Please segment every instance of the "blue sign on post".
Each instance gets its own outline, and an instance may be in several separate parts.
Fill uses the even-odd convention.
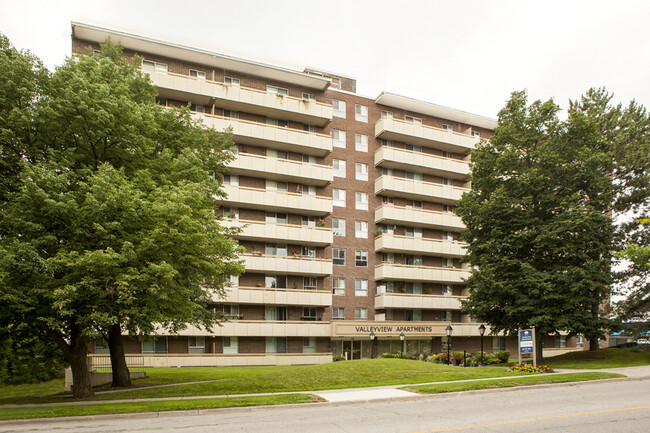
[[[520,353],[533,353],[533,337],[532,330],[524,330],[520,332]]]

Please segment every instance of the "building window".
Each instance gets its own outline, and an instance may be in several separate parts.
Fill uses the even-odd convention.
[[[286,337],[266,337],[266,353],[286,353],[287,346],[286,343]]]
[[[336,236],[346,236],[346,220],[344,219],[333,218],[332,221],[333,231],[333,235]]]
[[[267,93],[272,94],[279,95],[288,96],[288,89],[269,85],[267,85],[266,88]]]
[[[336,77],[332,77],[330,78],[331,82],[331,87],[337,89],[341,89],[341,82],[340,78]]]
[[[238,352],[238,337],[223,337],[223,353],[226,354],[237,354]]]
[[[223,213],[226,218],[235,219],[239,219],[239,210],[235,208],[230,208],[224,207],[223,209]]]
[[[356,163],[355,166],[355,176],[356,180],[367,181],[368,181],[368,164]]]
[[[168,65],[164,63],[161,63],[147,60],[143,60],[142,62],[142,66],[144,69],[153,70],[161,72],[167,72],[168,70]]]
[[[316,194],[316,186],[312,185],[306,185],[302,184],[304,185],[298,185],[296,191],[298,193],[302,192],[303,195],[308,195],[315,196]]]
[[[232,118],[236,119],[239,118],[239,112],[230,110],[224,110],[223,112],[223,116],[227,118]]]
[[[451,186],[452,184],[451,179],[447,178],[442,178],[442,184],[447,186]]]
[[[288,152],[284,151],[281,151],[273,149],[267,149],[266,152],[266,156],[278,159],[288,159]]]
[[[288,192],[288,183],[286,182],[281,182],[270,180],[266,180],[266,189],[270,191]]]
[[[364,279],[356,279],[355,282],[355,296],[367,296],[368,294],[368,280]]]
[[[188,354],[201,354],[205,353],[205,337],[200,336],[198,337],[188,337]]]
[[[393,319],[393,309],[386,309],[385,312],[385,320],[388,321],[392,321]]]
[[[345,131],[336,130],[332,130],[333,143],[333,147],[342,148],[346,148],[346,135]]]
[[[368,121],[368,107],[363,105],[355,104],[355,120],[360,122],[364,122],[367,123]]]
[[[224,78],[224,84],[229,85],[227,86],[239,87],[240,85],[240,79],[226,76]]]
[[[367,239],[368,237],[368,223],[365,221],[355,221],[355,237],[358,238]]]
[[[453,318],[452,313],[452,311],[448,310],[447,310],[443,312],[443,321],[447,321],[451,322]]]
[[[442,267],[445,268],[453,268],[453,259],[451,258],[443,257],[442,260]]]
[[[267,118],[267,124],[270,125],[278,127],[282,127],[284,128],[288,127],[288,122],[285,120],[275,119],[271,118]]]
[[[316,345],[316,341],[317,341],[315,337],[304,337],[303,340],[303,353],[316,353],[317,346]]]
[[[423,201],[413,200],[411,204],[411,205],[413,208],[417,208],[422,209],[423,207]]]
[[[380,139],[380,145],[383,146],[388,147],[392,147],[394,146],[394,142],[392,140]]]
[[[190,107],[190,111],[197,113],[205,113],[205,106],[201,105],[191,104]]]
[[[423,176],[421,173],[405,172],[405,177],[408,179],[414,180],[421,181],[423,180]]]
[[[332,163],[333,171],[333,176],[336,177],[345,178],[346,176],[346,161],[343,160],[333,159]]]
[[[422,294],[422,283],[420,282],[409,282],[407,283],[406,284],[405,293],[408,294]]]
[[[265,320],[270,321],[287,321],[287,311],[286,307],[265,306]]]
[[[493,353],[506,350],[506,341],[505,337],[493,337]]]
[[[476,138],[480,138],[480,132],[476,131],[472,131],[472,136]]]
[[[287,224],[288,219],[287,218],[287,214],[285,213],[266,213],[265,216],[265,222],[269,223],[278,224]]]
[[[143,341],[142,342],[142,354],[167,354],[167,337],[150,337]]]
[[[365,152],[369,151],[368,150],[368,136],[360,134],[355,134],[355,150]]]
[[[346,192],[345,190],[337,189],[333,189],[333,206],[344,207],[346,207]]]
[[[406,309],[405,312],[405,321],[422,321],[422,314],[421,310],[417,309]]]
[[[286,288],[287,286],[287,278],[286,276],[278,275],[268,275],[266,276],[265,277],[265,287],[268,288]]]
[[[335,117],[346,118],[346,103],[343,101],[338,100],[334,100],[332,101],[333,111],[333,116]]]
[[[308,92],[303,92],[302,95],[302,99],[306,101],[316,101],[316,97],[315,94],[307,93]]]
[[[223,184],[225,185],[238,186],[239,184],[239,177],[236,175],[224,175],[223,178]]]
[[[382,175],[391,176],[393,176],[393,169],[384,167],[383,169],[382,167]]]
[[[192,78],[200,80],[206,80],[206,73],[207,72],[190,69],[189,71],[189,75],[191,79]]]
[[[406,265],[413,266],[422,266],[423,262],[422,256],[408,255],[406,257]]]
[[[364,250],[356,250],[355,255],[355,266],[362,267],[367,267],[368,265],[368,252]]]
[[[576,347],[581,348],[585,347],[584,346],[584,336],[581,335],[577,335],[576,338]]]
[[[368,210],[368,193],[356,192],[355,195],[355,208],[359,210]]]
[[[343,278],[333,278],[332,281],[333,291],[333,295],[336,295],[341,296],[345,295],[345,279]]]
[[[368,309],[366,308],[355,308],[355,320],[367,320],[368,318]]]
[[[279,244],[271,243],[266,243],[265,246],[265,254],[268,255],[278,256],[285,257],[287,256],[287,247],[288,246]]]
[[[383,196],[382,199],[382,204],[387,205],[394,205],[394,199],[393,197]]]
[[[382,225],[381,228],[383,233],[386,234],[390,235],[394,235],[394,234],[396,227],[395,225]]]
[[[442,233],[442,239],[448,241],[452,241],[454,240],[452,232],[444,231]]]
[[[447,296],[452,296],[453,292],[452,287],[449,285],[442,285],[442,295]]]
[[[453,127],[451,125],[447,124],[443,124],[442,127],[443,130],[447,132],[453,132]]]
[[[333,265],[338,265],[342,266],[345,265],[345,249],[339,248],[333,248],[332,251],[333,261]]]
[[[315,321],[317,320],[317,316],[316,307],[303,307],[303,313],[302,320],[307,321]]]
[[[409,144],[405,144],[405,149],[409,151],[415,152],[422,153],[422,146],[417,146]]]
[[[395,253],[382,253],[382,263],[389,264],[393,264],[395,263],[394,254]]]
[[[389,119],[393,119],[393,112],[384,110],[382,110],[381,113],[381,117],[384,118]]]
[[[332,310],[332,319],[335,320],[345,320],[345,308],[341,307],[333,307]]]
[[[302,248],[302,257],[313,258],[317,257],[316,256],[316,250],[314,247],[304,246]]]
[[[225,319],[232,320],[238,320],[240,317],[239,309],[239,305],[225,304],[221,307],[223,307],[223,315]]]
[[[302,157],[302,161],[305,163],[312,164],[316,164],[316,158],[313,156],[305,154],[303,154]]]
[[[405,120],[406,122],[420,125],[422,124],[422,119],[420,118],[415,117],[406,115],[405,118]]]
[[[301,219],[301,225],[311,227],[315,227],[316,225],[316,217],[312,216],[302,216]]]
[[[422,228],[418,227],[405,227],[405,236],[410,237],[418,238],[422,238]]]
[[[555,349],[556,348],[565,348],[566,346],[566,336],[562,335],[555,335],[554,342]]]

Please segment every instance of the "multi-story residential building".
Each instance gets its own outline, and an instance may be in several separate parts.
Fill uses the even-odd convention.
[[[225,299],[215,299],[215,308],[221,309],[229,320],[211,332],[190,328],[177,335],[157,335],[148,341],[128,340],[126,352],[148,354],[148,365],[224,365],[306,364],[332,361],[332,354],[355,359],[386,352],[433,353],[446,350],[445,327],[453,325],[453,350],[477,351],[480,347],[479,324],[460,312],[460,300],[468,294],[463,281],[470,273],[460,260],[465,251],[459,236],[464,227],[455,210],[455,203],[470,186],[469,161],[472,149],[483,138],[489,139],[497,123],[493,119],[386,92],[373,99],[356,94],[356,79],[310,68],[301,72],[79,23],[72,23],[73,53],[98,46],[108,38],[123,45],[125,56],[142,56],[142,67],[158,90],[158,103],[168,106],[188,106],[208,126],[221,131],[231,127],[238,154],[223,181],[227,196],[220,205],[224,226],[243,228],[237,239],[245,249],[246,274],[234,279]],[[516,349],[514,340],[489,336],[485,342],[485,350]]]

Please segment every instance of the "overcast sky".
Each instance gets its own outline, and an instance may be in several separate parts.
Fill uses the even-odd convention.
[[[52,0],[48,1],[0,0],[0,29],[17,48],[32,50],[51,69],[70,55],[70,21],[77,21],[301,70],[307,66],[356,77],[358,94],[375,97],[383,90],[495,118],[512,90],[527,89],[531,99],[553,99],[564,108],[589,88],[604,86],[624,105],[633,98],[648,108],[650,101],[650,1],[469,1],[302,0],[156,1],[140,0],[78,1]]]

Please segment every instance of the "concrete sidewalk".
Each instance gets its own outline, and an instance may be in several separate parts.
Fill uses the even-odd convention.
[[[81,401],[58,403],[30,404],[12,404],[0,405],[0,408],[29,407],[40,407],[74,405],[123,403],[128,402],[159,401],[243,397],[294,394],[308,394],[315,395],[331,403],[402,399],[421,397],[423,395],[399,389],[417,386],[452,383],[473,382],[492,380],[512,379],[518,376],[505,376],[501,377],[432,382],[412,384],[405,384],[358,388],[327,390],[316,390],[284,392],[201,396],[130,399],[93,401]],[[630,379],[650,379],[650,366],[586,370],[561,369],[547,375],[553,375],[567,373],[592,372],[606,372],[624,374]]]

